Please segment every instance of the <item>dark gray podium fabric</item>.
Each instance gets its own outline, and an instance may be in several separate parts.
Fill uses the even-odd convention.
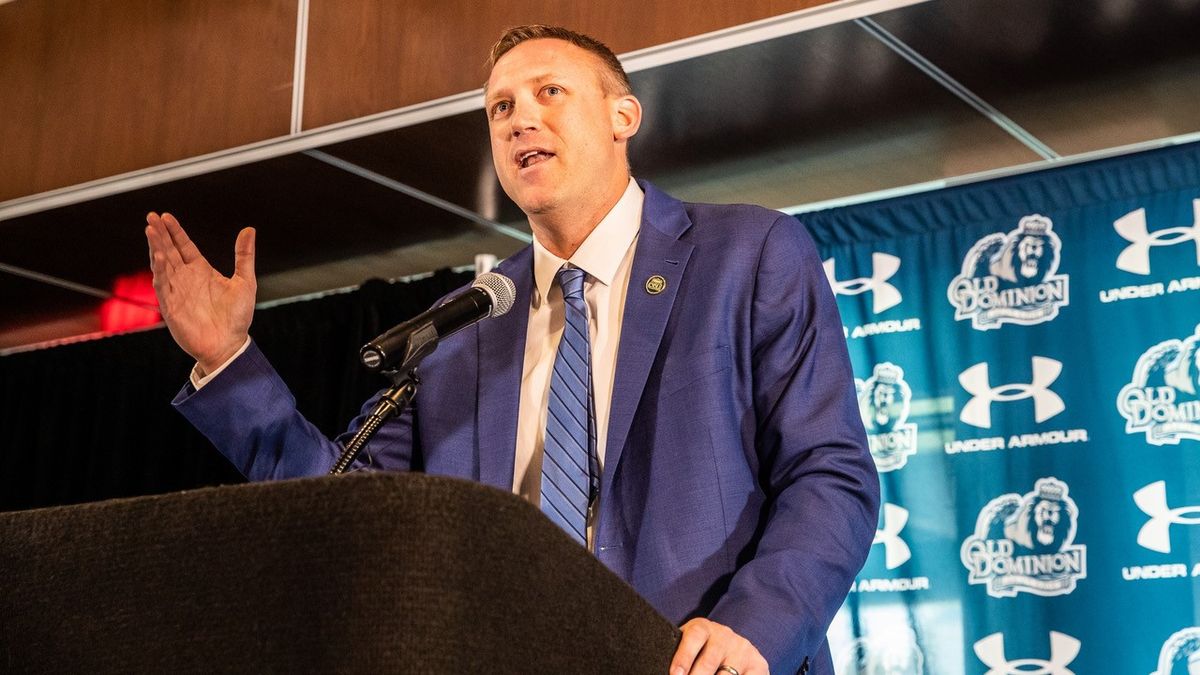
[[[464,481],[415,475],[357,474],[348,476],[218,488],[0,515],[0,673],[252,672],[257,673],[411,672],[422,673],[666,673],[679,632],[628,587],[529,505],[510,494]]]

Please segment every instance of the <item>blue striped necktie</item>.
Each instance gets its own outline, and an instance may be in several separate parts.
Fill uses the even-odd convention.
[[[564,329],[558,348],[551,379],[542,466],[541,509],[547,516],[585,547],[588,509],[598,484],[598,462],[595,455],[595,427],[592,397],[590,346],[586,303],[584,297],[584,270],[563,266],[556,276],[563,293],[565,312]]]

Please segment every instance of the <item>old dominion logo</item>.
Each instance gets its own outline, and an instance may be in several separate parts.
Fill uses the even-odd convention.
[[[1130,434],[1144,433],[1147,442],[1156,445],[1176,445],[1183,439],[1200,440],[1200,352],[1197,348],[1200,341],[1200,324],[1194,334],[1184,339],[1173,339],[1162,342],[1143,353],[1135,365],[1131,383],[1122,388],[1117,399],[1117,409],[1126,420],[1126,432]]]
[[[1086,578],[1086,546],[1074,544],[1078,514],[1075,502],[1069,497],[1067,484],[1052,476],[1036,480],[1033,491],[1024,495],[1009,493],[991,500],[979,514],[974,534],[965,540],[960,551],[961,561],[969,571],[968,582],[972,584],[986,584],[988,594],[994,597],[1014,597],[1021,592],[1042,596],[1066,595],[1074,591],[1078,579]]]
[[[955,308],[955,320],[970,319],[973,329],[984,330],[998,328],[1005,323],[1032,325],[1050,321],[1057,317],[1059,308],[1069,304],[1068,276],[1056,274],[1060,261],[1061,241],[1048,218],[1039,215],[1021,217],[1017,228],[1007,233],[994,233],[981,238],[965,256],[960,274],[953,279],[947,291],[949,301]]]
[[[912,394],[909,385],[905,382],[903,368],[886,361],[875,366],[871,376],[864,380],[855,380],[861,416],[867,433],[870,450],[879,472],[887,472],[902,468],[906,463],[908,457],[916,452],[916,425],[907,422]]]
[[[1156,670],[1149,675],[1200,675],[1200,627],[1191,627],[1179,631],[1170,636],[1163,646],[1160,652]]]

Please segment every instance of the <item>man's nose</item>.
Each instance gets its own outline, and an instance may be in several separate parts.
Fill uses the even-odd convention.
[[[517,106],[511,118],[511,129],[513,137],[518,137],[523,133],[537,130],[540,126],[540,116],[534,104],[526,103],[527,104]]]

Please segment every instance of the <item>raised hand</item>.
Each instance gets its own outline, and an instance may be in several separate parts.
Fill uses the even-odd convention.
[[[245,342],[253,316],[256,288],[254,268],[255,232],[253,228],[245,228],[238,235],[235,246],[235,268],[232,277],[225,277],[210,265],[173,216],[167,212],[160,216],[152,212],[147,215],[146,235],[149,247],[154,287],[162,315],[172,336],[182,349],[197,360],[203,375],[211,372],[230,358]]]

